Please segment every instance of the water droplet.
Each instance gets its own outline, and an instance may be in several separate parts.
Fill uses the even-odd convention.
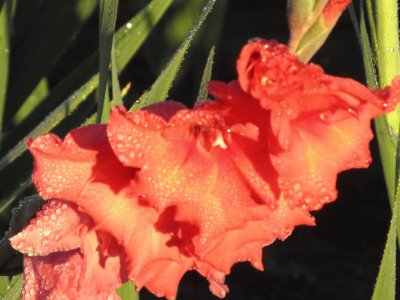
[[[124,135],[122,134],[117,134],[117,136],[116,136],[118,141],[124,141]]]
[[[131,29],[133,27],[132,23],[128,22],[126,25],[127,30],[128,29]]]
[[[266,85],[267,84],[269,80],[267,76],[263,76],[262,78],[261,76],[261,83],[262,85]]]
[[[48,236],[52,233],[51,229],[46,228],[46,229],[43,230],[43,234],[44,236]]]

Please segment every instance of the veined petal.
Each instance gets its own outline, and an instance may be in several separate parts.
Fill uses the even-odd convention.
[[[79,233],[87,218],[77,211],[77,207],[73,204],[57,200],[53,200],[43,205],[42,208],[30,222],[28,226],[22,231],[10,239],[12,247],[21,252],[27,255],[44,256],[54,252],[73,250],[80,247],[81,241]]]
[[[126,264],[124,257],[124,251],[115,241],[112,237],[107,234],[90,230],[85,230],[82,234],[82,242],[81,251],[83,254],[83,262],[82,260],[83,270],[79,285],[79,297],[76,299],[93,299],[116,300],[120,299],[116,292],[116,288],[120,287],[122,284],[128,280]]]
[[[304,64],[295,56],[289,53],[287,47],[274,41],[259,40],[245,46],[238,60],[237,67],[241,89],[261,104],[262,109],[257,113],[269,121],[267,125],[256,124],[262,132],[266,133],[270,151],[265,153],[269,156],[277,173],[278,187],[285,199],[296,205],[305,206],[312,210],[318,209],[324,204],[336,199],[336,179],[339,172],[353,168],[367,167],[370,162],[369,143],[372,138],[370,127],[371,119],[392,109],[399,100],[399,79],[394,80],[392,88],[379,91],[372,91],[354,80],[326,75],[319,66],[312,64]],[[229,97],[226,91],[223,97]]]
[[[69,251],[53,253],[45,256],[24,256],[24,274],[22,296],[22,300],[37,300],[46,299],[50,300],[65,299],[79,299],[79,285],[83,267],[83,259],[79,249]]]
[[[80,191],[85,185],[95,171],[94,168],[97,162],[108,156],[113,155],[106,136],[105,126],[101,125],[89,125],[89,126],[76,129],[70,132],[63,141],[54,134],[50,134],[27,141],[29,149],[34,157],[34,169],[32,177],[36,187],[41,197],[46,200],[51,198],[56,199],[73,200],[78,196]]]

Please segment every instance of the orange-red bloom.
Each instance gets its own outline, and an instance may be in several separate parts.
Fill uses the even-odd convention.
[[[349,169],[367,167],[370,162],[369,143],[372,138],[370,123],[372,118],[393,109],[398,100],[400,80],[395,80],[391,88],[380,91],[372,91],[354,80],[326,75],[318,65],[301,63],[295,56],[289,53],[287,47],[274,41],[259,40],[245,45],[237,62],[238,81],[227,84],[219,82],[210,82],[210,91],[223,106],[234,108],[229,110],[229,119],[233,115],[245,122],[251,122],[265,133],[265,138],[261,141],[262,145],[268,145],[269,149],[263,153],[271,159],[276,174],[278,189],[285,200],[295,205],[305,205],[311,210],[319,209],[323,204],[336,199],[336,178],[339,172]],[[242,113],[244,107],[249,111]]]
[[[297,224],[313,224],[310,215],[302,208],[290,207],[278,198],[268,185],[268,174],[259,172],[254,162],[242,148],[247,144],[251,145],[258,136],[253,127],[244,125],[228,127],[218,113],[202,108],[188,111],[172,101],[140,111],[129,113],[119,107],[114,110],[107,128],[108,140],[104,126],[90,126],[73,130],[63,141],[50,134],[29,142],[29,147],[35,159],[34,181],[40,195],[45,199],[59,199],[76,206],[94,223],[88,230],[98,235],[105,235],[116,241],[121,259],[127,262],[127,277],[133,280],[139,289],[144,286],[157,295],[174,299],[179,281],[185,272],[192,269],[196,270],[209,280],[211,292],[222,298],[228,289],[224,284],[224,275],[230,272],[232,265],[239,261],[250,261],[257,269],[262,269],[262,247],[273,242],[276,238],[285,239]],[[42,268],[41,274],[46,274],[46,265],[58,263],[59,256],[72,255],[66,261],[82,259],[75,264],[85,271],[85,259],[91,259],[95,266],[102,266],[100,258],[109,256],[90,255],[82,245],[86,244],[86,236],[75,234],[74,247],[65,248],[64,239],[48,241],[54,253],[23,247],[23,243],[42,243],[47,229],[65,228],[68,233],[76,231],[77,226],[89,226],[75,217],[72,231],[68,226],[56,223],[40,227],[28,228],[13,240],[14,247],[25,253],[34,255],[33,261]],[[100,253],[107,253],[109,243],[99,240]],[[63,289],[63,281],[56,281],[49,290]],[[43,284],[37,284],[32,288],[37,295],[44,289]],[[94,284],[102,279],[93,275],[89,280]],[[26,257],[26,265],[29,271],[31,260]],[[35,282],[40,280],[39,275],[35,273]],[[80,292],[81,288],[78,281],[76,291]],[[114,285],[103,285],[109,289]],[[115,275],[123,272],[114,270]],[[75,250],[72,254],[66,251]]]
[[[309,212],[336,198],[336,178],[338,173],[349,168],[366,167],[370,160],[368,145],[371,138],[370,119],[393,108],[399,93],[399,79],[387,90],[375,92],[352,80],[326,75],[319,66],[302,63],[288,52],[285,45],[259,40],[244,47],[237,64],[239,79],[231,83],[213,82],[208,87],[216,99],[190,110],[175,102],[168,102],[149,107],[142,111],[128,112],[120,106],[113,110],[108,125],[93,125],[73,130],[62,140],[51,134],[27,142],[35,160],[33,180],[41,197],[50,201],[24,231],[12,238],[12,245],[25,254],[25,268],[24,299],[57,299],[64,297],[87,299],[105,299],[116,296],[114,289],[128,278],[135,282],[138,289],[145,287],[158,296],[175,298],[179,282],[186,271],[195,270],[208,279],[212,293],[223,298],[228,290],[223,280],[235,262],[248,261],[262,271],[262,248],[277,239],[285,239],[298,224],[313,225]],[[65,289],[69,281],[72,288]]]
[[[22,299],[102,299],[106,300],[119,299],[114,290],[127,280],[125,264],[122,258],[122,249],[117,245],[112,237],[104,233],[94,231],[89,217],[83,213],[79,212],[74,204],[59,200],[52,200],[45,204],[24,230],[10,239],[12,246],[24,254],[24,277]]]

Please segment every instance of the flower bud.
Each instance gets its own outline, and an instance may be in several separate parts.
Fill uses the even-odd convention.
[[[288,20],[290,31],[290,35],[289,48],[292,53],[297,55],[303,62],[308,62],[323,44],[329,35],[343,11],[350,4],[351,0],[288,0]]]

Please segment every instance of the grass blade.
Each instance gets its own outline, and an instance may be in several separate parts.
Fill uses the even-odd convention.
[[[111,77],[112,95],[112,99],[115,105],[123,105],[121,91],[118,78],[118,71],[116,63],[115,49],[114,42],[113,45],[111,55]]]
[[[396,229],[398,225],[398,201],[396,201],[393,208],[393,215],[391,221],[389,232],[383,256],[380,267],[379,273],[375,287],[372,299],[375,300],[395,300],[396,282],[396,253],[397,249],[396,236]]]
[[[32,185],[32,183],[31,176],[30,176],[26,179],[21,183],[20,183],[18,187],[13,189],[12,193],[1,199],[0,200],[0,216],[6,212],[6,211],[11,205],[22,193],[23,192]]]
[[[366,0],[366,4],[368,20],[369,28],[370,28],[372,44],[374,45],[374,48],[372,48],[377,50],[375,51],[379,51],[378,46],[378,41],[377,34],[376,23],[375,18],[373,12],[373,5],[371,1],[372,0]],[[361,6],[363,2],[364,1],[361,1]],[[377,54],[376,52],[375,55]]]
[[[9,64],[9,34],[10,30],[9,25],[10,24],[11,2],[12,1],[8,0],[0,7],[0,63],[1,61],[0,68],[0,143],[1,145],[4,112],[6,100],[6,94],[8,82]]]
[[[108,121],[107,114],[108,116],[109,105],[105,105],[103,101],[107,101],[106,92],[106,88],[108,80],[109,70],[113,39],[118,7],[118,0],[100,0],[99,47],[99,80],[98,91],[97,122],[100,123],[105,123]]]
[[[115,63],[118,73],[122,71],[130,60],[136,53],[157,23],[171,4],[173,0],[153,0],[152,2],[117,31],[114,37],[115,49]],[[47,112],[61,102],[60,100],[65,99],[70,96],[73,92],[80,88],[92,78],[98,71],[98,53],[95,52],[63,81],[53,89],[50,95],[44,100],[42,105],[35,110],[32,116],[17,128],[13,133],[13,137],[9,140],[5,141],[8,150],[27,134],[26,128],[31,128],[37,125],[37,120],[42,120],[47,116]],[[92,81],[91,83],[97,86],[97,82]]]
[[[14,125],[18,125],[26,119],[32,112],[45,98],[48,94],[49,93],[49,89],[48,84],[46,79],[42,79],[32,93],[26,100],[16,113],[13,119],[13,123]]]
[[[29,35],[22,40],[13,56],[13,71],[7,98],[13,100],[7,105],[6,112],[8,116],[13,117],[19,108],[32,92],[39,83],[47,74],[65,50],[67,46],[80,29],[84,23],[94,11],[99,0],[72,0],[70,1],[58,0],[53,1],[46,1],[35,20],[34,27],[30,29]]]
[[[116,63],[118,70],[122,71],[129,61],[132,58],[156,24],[171,4],[173,0],[152,0],[146,7],[127,23],[129,26],[124,26],[119,30],[115,36],[116,54]],[[28,136],[34,138],[40,135],[47,133],[57,125],[82,103],[86,100],[91,93],[95,90],[99,81],[98,73],[92,77],[76,91],[65,100],[29,133]],[[14,161],[26,151],[25,142],[22,140],[3,156],[0,160],[0,171],[4,169],[6,166]],[[64,92],[68,88],[65,83],[59,88]],[[90,63],[84,64],[85,68],[92,68]],[[74,81],[73,76],[69,76],[69,81]],[[49,98],[53,97],[53,93],[50,93]]]
[[[206,100],[208,96],[208,94],[207,85],[211,78],[212,73],[213,61],[215,52],[215,48],[214,45],[211,49],[209,54],[207,60],[203,73],[199,90],[197,100],[197,102]]]
[[[45,118],[39,125],[29,132],[28,136],[34,138],[39,136],[48,132],[74,111],[75,111],[80,104],[85,101],[88,97],[95,89],[98,83],[98,75],[95,75],[85,84],[79,89],[75,92],[62,103]],[[26,151],[26,146],[24,140],[21,140],[18,144],[11,149],[5,156],[0,159],[0,171]]]
[[[366,26],[364,12],[362,9],[360,19],[360,40],[362,51],[365,68],[366,75],[366,79],[368,86],[374,88],[378,88],[379,85],[377,75],[376,67],[372,50],[369,37]]]
[[[137,102],[136,101],[130,110],[140,109],[141,107],[159,102],[164,101],[167,96],[170,89],[178,71],[188,49],[195,35],[213,8],[214,5],[217,0],[209,0],[207,4],[203,8],[199,16],[182,43],[158,78],[153,84],[150,90],[144,93]]]

